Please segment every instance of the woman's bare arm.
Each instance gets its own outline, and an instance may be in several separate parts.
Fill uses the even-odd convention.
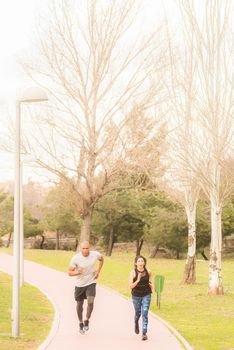
[[[134,283],[133,280],[135,276],[135,272],[136,271],[132,270],[129,277],[129,285],[131,289],[135,288],[139,282],[141,278],[141,275],[143,274],[139,273],[138,272],[138,276],[136,281]]]

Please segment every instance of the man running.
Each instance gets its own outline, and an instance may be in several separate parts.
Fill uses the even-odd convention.
[[[69,276],[77,276],[76,280],[74,296],[77,303],[76,307],[79,323],[80,333],[83,334],[89,330],[89,321],[91,314],[93,310],[94,300],[96,293],[96,281],[102,268],[104,261],[103,257],[98,251],[94,251],[90,250],[90,245],[88,241],[81,242],[81,252],[77,253],[71,260],[70,265],[68,271]],[[83,322],[83,305],[86,298],[87,300],[87,308],[86,317]],[[96,263],[98,260],[98,267],[96,271],[95,269]]]

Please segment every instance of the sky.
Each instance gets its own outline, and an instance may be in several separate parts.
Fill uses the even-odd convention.
[[[25,84],[23,81],[24,79],[16,62],[16,57],[21,53],[32,49],[33,32],[37,17],[37,15],[41,10],[45,12],[48,6],[49,0],[0,0],[0,83],[0,102],[7,101],[14,98],[17,94],[18,90]],[[145,27],[150,24],[151,21],[155,21],[155,18],[161,14],[163,10],[162,3],[166,4],[167,10],[173,14],[173,0],[144,0],[144,14],[142,17],[142,23]]]
[[[12,98],[15,94],[18,87],[19,89],[22,76],[17,67],[16,60],[16,56],[20,54],[23,50],[30,49],[30,42],[37,13],[40,9],[45,4],[45,0],[6,0],[8,1],[0,0],[0,44],[1,48],[0,57],[0,100]]]
[[[45,0],[0,0],[0,132],[1,130],[0,137],[2,136],[8,126],[8,122],[14,111],[12,106],[18,93],[24,85],[26,87],[27,82],[17,63],[17,56],[22,52],[30,49],[31,42],[34,24],[35,24],[37,12],[41,7],[45,5]],[[5,153],[0,150],[0,181],[12,180],[14,176],[14,158],[12,154]]]
[[[21,71],[17,62],[17,56],[28,51],[33,50],[33,33],[36,23],[37,15],[41,10],[45,12],[48,6],[49,0],[0,0],[0,138],[6,130],[9,124],[9,120],[14,118],[15,109],[14,108],[14,102],[19,92],[25,89],[29,83]],[[163,10],[162,3],[166,4],[167,8],[173,19],[174,12],[173,5],[173,0],[143,0],[144,5],[142,23],[145,27],[162,14]],[[13,154],[6,153],[0,150],[0,182],[14,179],[14,159]],[[33,174],[32,170],[26,168],[24,174],[24,183],[30,178],[37,178],[38,175]]]

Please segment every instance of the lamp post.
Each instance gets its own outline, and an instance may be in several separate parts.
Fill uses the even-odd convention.
[[[23,163],[21,158],[20,160],[20,205],[19,203],[20,209],[20,253],[20,287],[22,287],[24,282],[24,214],[23,195]]]
[[[49,100],[46,94],[40,87],[33,87],[24,91],[24,93],[20,95],[16,102],[16,125],[15,148],[15,173],[14,196],[14,230],[13,253],[13,277],[12,300],[12,336],[16,337],[20,335],[20,326],[19,322],[20,316],[20,269],[23,269],[23,265],[20,260],[23,259],[23,214],[22,191],[22,178],[20,154],[21,144],[21,103],[26,103],[41,102]]]
[[[21,156],[20,163],[20,287],[22,287],[24,282],[24,214],[23,195],[23,171],[24,165],[27,161],[27,158],[23,160]],[[30,163],[30,158],[29,160]]]

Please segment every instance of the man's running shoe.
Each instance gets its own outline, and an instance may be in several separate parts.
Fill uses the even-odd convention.
[[[84,328],[83,326],[84,331],[88,331],[89,329],[89,320],[85,320],[84,323]]]
[[[79,332],[82,334],[86,333],[85,332],[84,328],[84,324],[82,323],[80,323],[79,326]]]

